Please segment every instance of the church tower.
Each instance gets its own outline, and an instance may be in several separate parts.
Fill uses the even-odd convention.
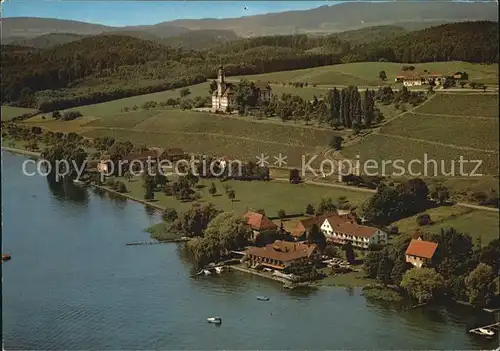
[[[219,97],[222,96],[223,89],[224,83],[225,85],[224,78],[224,70],[222,65],[220,65],[218,70],[217,77],[218,75],[217,84],[218,90],[218,94],[217,94]]]

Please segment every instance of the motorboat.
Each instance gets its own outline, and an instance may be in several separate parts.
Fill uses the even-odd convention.
[[[11,259],[11,256],[8,254],[2,254],[2,261],[7,261]]]
[[[494,334],[494,332],[492,330],[484,328],[479,328],[478,331],[480,334],[487,336],[493,336]]]
[[[212,274],[210,270],[206,269],[203,269],[203,273],[206,275],[211,275]]]
[[[270,300],[269,299],[269,297],[265,296],[257,296],[257,300],[266,301]]]
[[[210,323],[217,324],[221,324],[222,322],[222,321],[221,317],[214,316],[216,317],[211,317],[207,318],[207,322]]]
[[[215,267],[215,271],[217,274],[221,274],[224,270],[224,267],[222,266],[217,266],[219,267]]]

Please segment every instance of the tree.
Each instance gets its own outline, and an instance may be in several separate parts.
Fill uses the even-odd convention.
[[[383,80],[383,81],[387,80],[387,76],[385,71],[383,70],[382,69],[379,73],[379,79]]]
[[[58,110],[52,112],[52,118],[56,119],[60,119],[61,118],[61,114],[60,111],[56,111]]]
[[[447,188],[443,186],[439,185],[431,189],[429,193],[430,197],[436,201],[440,204],[444,203],[448,201],[450,197],[450,194]]]
[[[482,87],[484,93],[486,91],[487,87],[488,86],[484,85]]]
[[[165,222],[171,222],[175,221],[178,217],[178,215],[177,211],[173,208],[166,208],[163,213],[162,218]]]
[[[467,82],[465,81],[461,81],[460,84],[461,88],[465,88],[463,87],[465,86]]]
[[[344,140],[341,136],[335,135],[332,139],[330,143],[330,146],[336,150],[338,151],[339,150],[342,148],[342,143]]]
[[[315,243],[318,247],[320,250],[324,250],[326,246],[326,238],[324,234],[321,231],[318,225],[317,224],[313,224],[313,225],[307,234],[306,241],[309,243]]]
[[[414,267],[411,264],[405,261],[404,255],[400,254],[397,258],[392,269],[391,274],[391,279],[393,283],[399,286],[404,275],[406,271]]]
[[[382,252],[380,259],[378,263],[377,272],[377,279],[385,286],[390,282],[391,278],[391,272],[393,267],[393,263],[389,257],[388,249],[384,249]]]
[[[305,213],[309,215],[313,215],[315,210],[312,204],[308,204],[306,207]]]
[[[217,189],[215,185],[216,184],[212,182],[210,187],[209,189],[209,193],[213,196],[215,196],[216,192],[217,194]]]
[[[282,219],[286,217],[286,213],[285,210],[281,209],[279,209],[277,214],[280,219]]]
[[[232,202],[234,201],[235,197],[235,191],[233,189],[229,189],[227,193],[228,197],[231,201]]]
[[[203,232],[207,227],[209,222],[218,215],[220,211],[216,209],[213,204],[207,204],[203,205],[197,204],[193,204],[191,208],[187,211],[183,212],[178,217],[173,223],[171,229],[174,231],[182,234],[189,237],[194,237],[201,236]]]
[[[354,250],[351,243],[349,241],[343,245],[342,248],[344,251],[346,256],[346,260],[350,263],[354,263],[355,259],[355,255]]]
[[[417,225],[422,226],[432,224],[432,222],[431,218],[429,214],[423,213],[424,214],[419,214],[416,218]]]
[[[144,199],[148,201],[155,199],[154,198],[154,192],[152,190],[148,189],[145,190]]]
[[[209,87],[209,94],[211,95],[214,91],[218,89],[218,84],[216,80],[212,80]]]
[[[334,211],[336,211],[337,208],[333,201],[331,197],[325,197],[323,198],[322,198],[320,203],[318,207],[317,208],[317,212],[318,214],[322,214]]]
[[[433,269],[424,267],[422,268],[413,268],[404,273],[401,283],[401,285],[408,293],[412,297],[416,299],[420,303],[424,303],[432,300],[443,286],[444,282],[443,277]]]
[[[466,293],[470,303],[477,304],[485,305],[489,303],[495,291],[495,287],[492,283],[496,276],[494,271],[492,267],[481,262],[465,279]]]
[[[258,213],[264,216],[266,215],[265,212],[265,210],[261,208],[257,210],[256,213]]]
[[[131,182],[132,178],[133,178],[132,174],[128,169],[124,174],[125,179],[129,182]]]
[[[294,168],[295,169],[291,169],[289,173],[289,182],[293,184],[295,184],[300,183],[301,179],[300,175],[300,171],[298,169]]]
[[[189,88],[184,88],[180,90],[180,97],[182,98],[187,96],[191,94],[191,92]]]
[[[370,251],[366,256],[364,259],[363,265],[363,269],[366,275],[371,278],[377,278],[377,275],[379,267],[379,263],[381,259],[382,255],[382,251]]]
[[[127,189],[124,183],[120,181],[119,181],[115,183],[115,190],[120,193],[126,193],[127,191]]]

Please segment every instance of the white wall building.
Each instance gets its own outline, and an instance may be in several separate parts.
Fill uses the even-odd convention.
[[[225,82],[225,75],[224,70],[222,65],[218,68],[217,88],[212,94],[212,110],[226,112],[230,108],[234,108],[235,104],[235,88],[233,84]]]
[[[340,223],[334,218],[326,218],[323,222],[320,228],[327,240],[339,244],[344,244],[349,241],[354,247],[366,249],[371,245],[385,245],[387,242],[387,233],[377,228],[360,225],[351,221]]]

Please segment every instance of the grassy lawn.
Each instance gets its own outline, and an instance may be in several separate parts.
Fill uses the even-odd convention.
[[[498,133],[499,123],[498,119],[485,119],[448,117],[440,115],[422,115],[411,113],[407,113],[385,125],[381,130],[382,133],[404,136],[455,145],[490,150],[498,150]]]
[[[352,204],[359,204],[366,199],[367,194],[350,190],[327,188],[319,186],[302,184],[296,185],[286,183],[255,181],[233,181],[221,182],[217,180],[209,180],[201,179],[200,184],[206,187],[197,190],[202,196],[200,202],[211,203],[225,211],[232,211],[243,214],[250,210],[264,209],[268,216],[277,216],[277,212],[282,209],[289,214],[305,212],[306,205],[310,203],[316,206],[322,198],[328,196],[334,199],[344,195]],[[191,202],[183,203],[171,196],[167,196],[160,192],[155,192],[155,204],[165,207],[172,207],[180,211],[188,209],[192,206]],[[131,182],[121,179],[125,184],[130,195],[143,200],[144,194],[143,181],[138,178]],[[235,191],[236,199],[233,203],[225,193],[224,184],[228,185]],[[215,183],[219,196],[211,196],[208,191],[211,182]]]
[[[471,117],[481,116],[490,117],[499,117],[498,111],[499,99],[498,94],[437,94],[435,97],[420,107],[417,108],[415,112],[438,114],[444,114]]]
[[[387,161],[404,160],[408,162],[412,160],[419,160],[422,164],[416,163],[411,164],[412,173],[416,175],[421,174],[425,174],[424,163],[424,154],[427,154],[427,160],[437,160],[438,170],[443,169],[440,163],[444,163],[444,172],[450,173],[451,165],[451,161],[455,160],[455,173],[459,173],[459,166],[458,162],[460,155],[466,160],[483,160],[482,164],[478,170],[483,174],[498,174],[498,154],[489,154],[477,151],[459,150],[451,147],[447,147],[421,142],[409,140],[403,140],[382,135],[369,135],[359,143],[348,146],[341,151],[344,156],[350,159],[355,160],[358,155],[361,160],[375,160],[378,164],[378,173],[382,174],[382,161]],[[386,174],[397,173],[401,173],[400,169],[393,168],[390,163],[386,165]],[[465,163],[463,166],[464,172],[470,173],[475,167],[475,163]],[[434,167],[431,163],[427,169],[427,175],[434,176]],[[409,174],[409,164],[404,162],[405,174]],[[437,172],[437,176],[442,175],[442,172]],[[369,172],[375,172],[373,169]]]
[[[396,75],[401,71],[402,64],[398,63],[382,62],[364,62],[362,63],[352,63],[289,71],[276,72],[264,74],[243,76],[231,77],[232,80],[237,80],[242,77],[252,80],[256,80],[276,82],[290,81],[295,82],[308,82],[309,84],[338,85],[370,85],[377,86],[383,84],[393,83]],[[490,65],[474,64],[454,61],[452,62],[441,62],[417,64],[412,64],[418,72],[425,70],[446,73],[453,71],[466,71],[471,81],[483,82],[487,84],[496,84],[498,75],[498,64]],[[378,72],[385,69],[388,78],[386,82],[383,82],[378,79]]]
[[[343,274],[337,274],[334,276],[330,275],[330,268],[324,268],[322,273],[328,274],[328,276],[316,282],[315,284],[321,286],[343,286],[347,287],[352,286],[365,286],[371,284],[376,283],[376,280],[364,277],[364,272],[351,272]]]
[[[36,111],[36,109],[26,108],[8,106],[2,105],[1,108],[1,120],[3,121],[12,119],[12,118],[20,116],[27,113],[32,113]]]
[[[151,117],[155,116],[161,112],[161,110],[155,110],[148,110],[134,111],[114,114],[105,116],[92,121],[86,125],[92,127],[113,127],[128,128],[132,128]]]
[[[499,233],[498,224],[499,226],[499,214],[492,212],[475,210],[457,206],[443,206],[425,211],[425,213],[429,214],[434,224],[426,226],[418,226],[416,222],[416,216],[409,217],[393,223],[392,225],[397,226],[401,234],[412,234],[418,227],[422,232],[439,233],[442,228],[454,227],[457,231],[468,234],[474,239],[480,235],[484,244],[498,237]]]
[[[68,133],[72,132],[77,133],[82,133],[87,130],[86,125],[91,122],[97,118],[91,117],[80,117],[74,120],[68,121],[55,120],[51,117],[41,118],[44,116],[35,116],[23,122],[23,124],[30,125],[35,125],[54,132],[59,132]]]

